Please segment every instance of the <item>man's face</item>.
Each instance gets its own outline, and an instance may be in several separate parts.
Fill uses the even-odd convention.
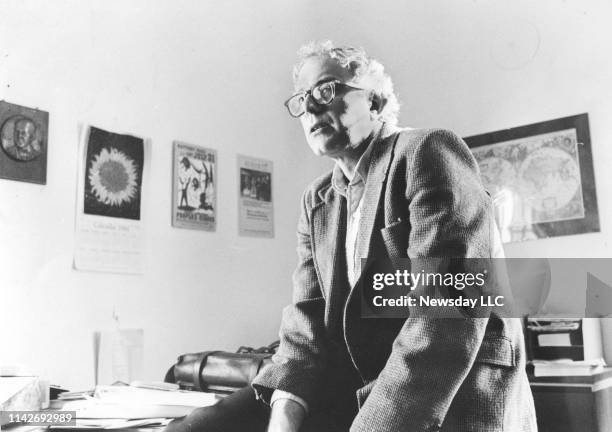
[[[34,131],[34,126],[31,122],[27,121],[21,121],[16,124],[17,146],[22,149],[26,148],[32,140]]]
[[[336,96],[329,105],[319,105],[309,97],[305,104],[305,112],[300,118],[308,144],[316,155],[322,155],[335,158],[345,155],[347,149],[358,146],[373,132],[375,124],[370,115],[371,102],[368,91],[353,89],[338,85],[336,89]],[[296,91],[307,91],[316,85],[326,81],[337,80],[347,84],[352,78],[351,72],[344,68],[334,59],[327,56],[321,57],[311,57],[306,60],[299,72],[296,82]]]

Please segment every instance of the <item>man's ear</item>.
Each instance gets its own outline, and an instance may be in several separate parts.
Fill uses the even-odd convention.
[[[386,100],[381,97],[380,95],[375,92],[371,92],[370,99],[371,104],[370,111],[373,111],[379,114],[381,113],[386,103]]]

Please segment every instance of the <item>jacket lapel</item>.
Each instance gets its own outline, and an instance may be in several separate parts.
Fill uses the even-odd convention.
[[[372,235],[378,213],[381,207],[381,199],[383,186],[386,180],[387,175],[394,147],[397,134],[386,134],[384,129],[379,142],[374,144],[375,146],[372,152],[361,209],[361,220],[356,245],[356,257],[371,259],[370,255],[372,242]],[[361,271],[361,262],[359,262],[359,274]],[[359,280],[358,276],[355,280]]]
[[[319,202],[313,207],[311,212],[313,247],[313,251],[323,285],[323,289],[328,297],[332,286],[336,287],[334,291],[342,296],[337,287],[343,284],[348,284],[345,253],[346,223],[346,203],[344,198],[330,186],[318,191]],[[372,151],[364,193],[362,198],[361,221],[356,244],[356,257],[370,257],[372,234],[380,205],[382,189],[387,175],[397,135],[391,130],[383,126],[381,134]]]
[[[314,206],[311,213],[312,226],[313,250],[325,293],[328,298],[332,287],[340,285],[342,277],[346,281],[346,269],[344,251],[346,224],[346,206],[344,198],[330,186],[326,189],[319,191],[319,196],[322,201]]]

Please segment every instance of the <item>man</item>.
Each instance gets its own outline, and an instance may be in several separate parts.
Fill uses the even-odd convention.
[[[363,50],[326,43],[304,46],[294,73],[296,93],[285,103],[291,115],[299,119],[313,153],[335,160],[332,172],[314,181],[304,193],[298,228],[298,265],[294,275],[293,303],[283,311],[279,351],[252,384],[258,399],[270,406],[268,431],[486,431],[536,431],[533,402],[524,368],[525,360],[520,322],[492,314],[486,318],[436,318],[411,312],[409,319],[362,319],[357,288],[369,264],[376,260],[420,259],[432,257],[488,258],[492,249],[492,212],[490,200],[480,181],[477,164],[461,138],[446,130],[400,130],[395,126],[399,107],[391,82],[381,64],[369,58]],[[242,415],[255,419],[247,430],[263,430],[269,414],[251,403],[250,389],[231,396],[210,417],[227,417],[239,399],[247,407]],[[201,412],[185,420],[194,427],[211,423],[197,421],[206,414]]]
[[[12,142],[8,140],[3,140],[3,145],[8,154],[15,159],[22,161],[28,161],[37,157],[41,151],[39,140],[36,134],[36,126],[32,120],[24,117],[18,117],[14,123],[14,130]]]

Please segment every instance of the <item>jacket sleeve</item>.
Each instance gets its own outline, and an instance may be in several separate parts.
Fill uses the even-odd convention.
[[[487,324],[487,318],[436,318],[425,311],[411,308],[411,314],[396,337],[389,357],[353,423],[351,432],[381,430],[378,425],[384,425],[385,431],[426,431],[439,429],[455,395],[472,367],[484,336]],[[406,192],[405,201],[408,205],[410,228],[407,254],[413,264],[411,272],[419,272],[423,258],[444,257],[487,257],[489,252],[490,222],[490,201],[481,183],[477,164],[465,143],[451,132],[440,130],[430,131],[415,145],[397,149],[406,153],[395,157],[406,157]],[[445,268],[439,267],[435,271],[444,272]]]
[[[316,391],[322,387],[322,375],[325,367],[327,355],[324,322],[325,301],[319,283],[313,257],[307,193],[303,195],[301,212],[297,229],[297,249],[298,263],[293,275],[293,295],[292,304],[283,309],[280,333],[280,344],[278,352],[272,357],[272,362],[261,371],[252,383],[259,398],[269,403],[272,390],[277,389],[291,393],[303,399],[309,407],[314,407],[316,400]]]

